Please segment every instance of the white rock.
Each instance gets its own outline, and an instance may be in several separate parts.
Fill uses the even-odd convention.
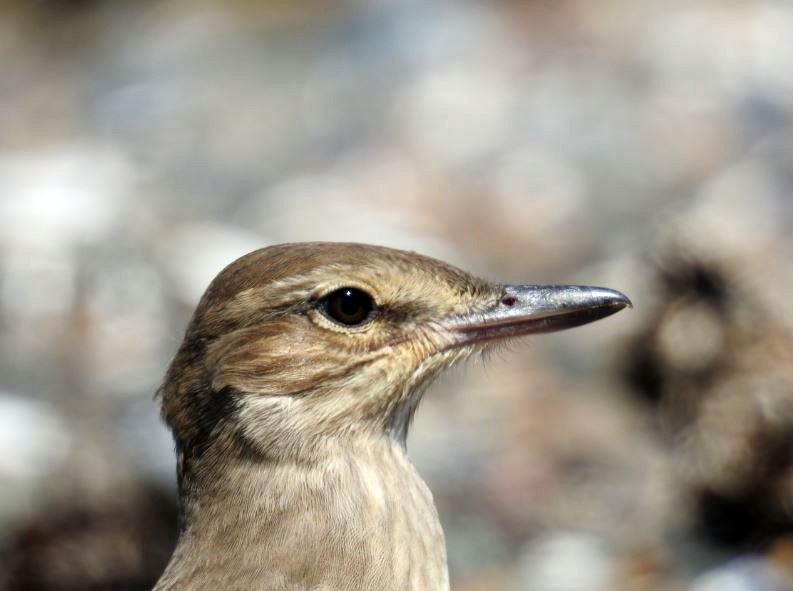
[[[765,560],[755,557],[745,557],[734,560],[710,570],[696,579],[693,584],[692,591],[785,591],[782,587],[775,583],[775,574],[772,568]]]
[[[50,407],[40,401],[0,391],[0,472],[0,483],[12,484],[25,484],[52,473],[68,456],[71,438],[64,423]]]
[[[239,227],[216,223],[192,223],[173,229],[161,245],[160,256],[174,282],[179,296],[186,304],[195,305],[211,281],[222,269],[240,256],[269,244],[262,236]]]
[[[521,566],[522,578],[522,589],[534,591],[590,591],[608,588],[608,583],[612,576],[612,562],[604,541],[593,534],[582,532],[554,532],[548,534],[529,545],[525,551]]]
[[[94,242],[101,239],[121,217],[134,180],[133,170],[129,162],[118,152],[99,145],[67,144],[36,152],[20,153],[0,159],[0,238],[5,237],[25,242],[56,244],[66,241]]]

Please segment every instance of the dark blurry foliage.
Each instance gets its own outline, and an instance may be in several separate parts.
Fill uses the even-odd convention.
[[[677,261],[658,269],[662,291],[658,296],[662,304],[655,316],[635,339],[625,366],[625,376],[630,386],[641,398],[654,405],[667,404],[674,391],[669,382],[682,374],[690,381],[707,382],[713,369],[713,362],[693,368],[676,365],[674,359],[669,359],[658,339],[666,321],[683,307],[700,304],[714,313],[723,322],[729,322],[730,300],[728,286],[719,269],[697,261]]]
[[[750,290],[742,289],[717,265],[681,259],[659,270],[663,289],[656,314],[634,341],[624,374],[635,395],[652,405],[664,438],[674,447],[680,469],[694,499],[695,516],[694,528],[709,542],[735,550],[763,550],[782,535],[793,533],[793,486],[793,379],[786,379],[793,364],[793,338],[771,320],[753,298]]]
[[[0,561],[6,569],[4,591],[130,591],[151,588],[163,570],[175,543],[177,514],[174,495],[155,488],[149,488],[134,495],[125,495],[98,505],[88,504],[42,513],[36,519],[7,534],[6,546],[0,555]]]

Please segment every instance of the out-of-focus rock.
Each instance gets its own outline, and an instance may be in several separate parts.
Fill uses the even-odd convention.
[[[743,557],[717,567],[699,576],[693,583],[692,591],[783,591],[790,587],[783,587],[781,579],[770,564],[758,557]]]
[[[181,300],[189,306],[195,305],[206,288],[214,277],[226,266],[242,255],[268,245],[266,239],[255,233],[239,227],[215,223],[204,223],[187,224],[174,228],[165,236],[161,245],[160,256]]]
[[[0,241],[43,244],[58,248],[68,248],[75,244],[96,243],[108,237],[119,224],[128,204],[127,199],[134,186],[135,172],[130,162],[118,151],[111,146],[75,144],[49,147],[34,152],[0,155],[0,194],[4,195],[0,203]]]
[[[605,590],[610,588],[609,582],[613,577],[613,562],[610,556],[608,547],[598,538],[584,532],[566,532],[547,535],[536,540],[524,549],[521,568],[523,584],[521,588],[539,591],[582,591]]]
[[[0,392],[0,449],[5,450],[0,456],[0,525],[8,523],[40,508],[43,500],[40,495],[33,494],[52,473],[57,471],[68,456],[73,442],[68,429],[53,406],[25,397]],[[0,542],[2,539],[2,529],[0,529]]]

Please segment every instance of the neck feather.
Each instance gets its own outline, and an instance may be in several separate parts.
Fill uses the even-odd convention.
[[[325,588],[337,590],[367,589],[448,589],[444,538],[430,493],[398,444],[387,437],[375,440],[339,442],[323,459],[311,463],[273,462],[246,453],[217,453],[211,449],[188,469],[182,480],[183,527],[177,549],[155,591],[178,589],[304,589]]]

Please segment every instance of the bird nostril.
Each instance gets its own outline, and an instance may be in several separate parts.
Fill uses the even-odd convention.
[[[501,299],[501,303],[506,306],[510,307],[514,306],[517,302],[516,298],[512,296],[506,296]]]

